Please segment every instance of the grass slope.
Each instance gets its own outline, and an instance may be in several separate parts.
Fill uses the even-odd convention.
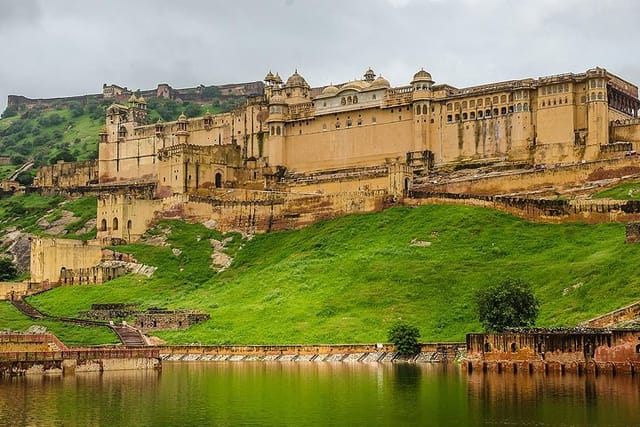
[[[85,233],[77,233],[86,223],[89,219],[97,217],[97,197],[91,196],[68,200],[58,196],[46,196],[35,194],[20,194],[0,199],[0,237],[6,228],[17,228],[24,232],[44,236],[50,235],[38,225],[38,221],[43,218],[51,223],[63,216],[63,211],[69,211],[74,214],[69,223],[64,226],[65,233],[60,237],[85,240],[96,238],[96,227]]]
[[[591,197],[596,198],[608,198],[618,200],[640,200],[640,182],[627,182],[595,194]]]
[[[302,230],[259,235],[244,244],[228,271],[216,274],[209,269],[211,249],[208,239],[217,235],[202,226],[169,221],[160,227],[173,227],[168,241],[183,252],[176,257],[169,247],[128,246],[126,250],[134,254],[139,261],[160,267],[155,277],[127,276],[100,286],[63,287],[31,298],[31,302],[45,312],[71,316],[97,302],[136,302],[144,307],[199,308],[212,314],[209,321],[184,331],[163,331],[156,334],[171,343],[251,343],[256,344],[377,342],[386,340],[386,330],[399,318],[419,326],[424,341],[463,340],[465,333],[481,329],[474,316],[472,298],[476,289],[507,277],[521,278],[531,283],[541,302],[540,326],[569,326],[640,299],[640,271],[635,263],[640,247],[624,244],[624,226],[620,224],[572,224],[550,225],[530,223],[496,211],[481,208],[431,205],[418,208],[394,208],[380,213],[349,216],[316,224]],[[412,239],[430,241],[429,247],[410,246]],[[236,237],[232,251],[237,250],[240,242]]]
[[[0,331],[7,329],[18,331],[24,331],[33,325],[46,326],[47,330],[53,333],[67,345],[93,345],[115,343],[119,342],[117,336],[108,327],[96,327],[86,328],[75,325],[71,325],[49,320],[38,320],[29,318],[18,311],[8,302],[4,301],[0,301]]]

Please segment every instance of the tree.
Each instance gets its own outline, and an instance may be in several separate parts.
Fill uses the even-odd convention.
[[[11,259],[2,257],[0,260],[0,281],[13,280],[17,275],[17,271],[15,265]]]
[[[475,299],[478,317],[485,330],[489,332],[498,332],[510,327],[530,327],[534,325],[539,312],[539,303],[527,282],[517,279],[509,279],[499,283],[476,291]]]
[[[404,354],[415,354],[419,349],[418,344],[418,340],[420,336],[420,333],[418,328],[412,325],[410,325],[404,322],[398,322],[389,329],[388,336],[389,341],[395,345],[398,352]]]

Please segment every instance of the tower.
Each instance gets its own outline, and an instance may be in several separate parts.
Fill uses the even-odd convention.
[[[414,121],[414,139],[413,150],[420,152],[431,150],[429,138],[430,132],[430,116],[431,102],[433,95],[431,90],[433,83],[431,74],[422,69],[413,76],[411,83],[413,89],[412,94]]]

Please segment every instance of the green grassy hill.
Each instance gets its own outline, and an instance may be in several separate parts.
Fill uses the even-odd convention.
[[[155,334],[171,343],[250,343],[257,344],[378,342],[386,340],[386,330],[399,318],[419,326],[424,341],[463,340],[466,332],[481,331],[474,314],[472,297],[476,289],[507,277],[520,278],[531,283],[542,304],[538,326],[569,326],[640,299],[640,269],[636,267],[640,246],[625,244],[623,224],[573,224],[547,225],[530,223],[493,210],[468,207],[434,205],[417,208],[394,208],[380,213],[349,216],[316,224],[302,230],[258,235],[248,242],[236,234],[227,251],[236,257],[231,267],[220,274],[210,270],[211,238],[220,239],[221,235],[200,225],[189,225],[175,221],[162,223],[150,234],[167,236],[168,246],[130,245],[119,249],[135,254],[139,261],[160,267],[153,278],[131,275],[97,286],[63,287],[31,298],[30,302],[45,312],[72,317],[96,302],[129,302],[148,307],[203,309],[212,315],[209,321],[185,331],[166,331]],[[432,243],[422,247],[410,245],[413,239]],[[181,249],[179,256],[172,253],[172,248]],[[85,341],[100,341],[96,336]]]

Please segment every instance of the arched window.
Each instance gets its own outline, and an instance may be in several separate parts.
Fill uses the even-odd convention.
[[[101,221],[101,228],[100,226],[101,231],[106,231],[107,229],[107,223],[106,219],[103,218]]]
[[[462,119],[465,120],[469,119],[468,118],[468,116],[466,112],[465,111],[462,115]]]
[[[475,119],[475,112],[471,111],[473,112],[470,112],[470,119],[473,119],[471,120]]]
[[[507,111],[506,107],[501,107],[500,113],[504,115],[505,113],[506,115]]]
[[[516,112],[521,112],[522,110],[522,104],[518,103],[516,107]]]
[[[427,107],[428,106],[424,105],[422,107],[422,114],[425,114],[425,116],[428,112]]]
[[[115,217],[114,216],[112,223],[112,230],[118,230],[118,219]]]
[[[222,174],[219,172],[218,171],[215,175],[215,187],[217,188],[221,188],[222,186]]]
[[[270,134],[273,135],[275,135],[275,130],[274,126],[271,126],[271,130]]]
[[[506,95],[501,95],[500,100],[501,103],[505,103],[507,100],[507,99]]]
[[[127,222],[127,230],[131,230],[132,226],[132,220],[129,219]]]
[[[281,134],[281,130],[280,126],[276,126],[276,135],[280,136]]]
[[[598,100],[602,100],[603,98],[603,94],[602,92],[598,92],[597,97]]]
[[[419,115],[421,113],[421,109],[420,106],[417,106],[416,109],[416,115]]]
[[[478,118],[482,118],[483,116],[483,111],[481,110],[476,114],[478,114]]]
[[[485,117],[491,117],[491,110],[489,109],[488,108],[485,112]]]
[[[524,111],[529,111],[529,108],[528,103],[524,103],[523,108]]]

